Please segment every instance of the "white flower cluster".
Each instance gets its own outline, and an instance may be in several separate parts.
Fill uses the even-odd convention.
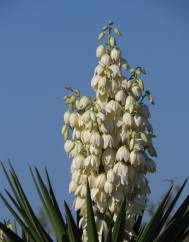
[[[156,168],[155,162],[149,157],[156,156],[156,152],[152,142],[154,136],[152,127],[149,121],[150,113],[147,105],[142,102],[146,96],[151,102],[152,98],[149,91],[144,92],[144,86],[140,76],[144,72],[143,68],[139,67],[132,69],[128,66],[127,62],[122,58],[120,49],[117,47],[111,36],[108,48],[101,44],[96,51],[96,55],[99,60],[92,79],[91,85],[96,94],[94,99],[87,96],[80,96],[79,91],[75,91],[70,88],[67,88],[73,92],[64,98],[69,105],[69,109],[64,115],[64,125],[62,131],[66,141],[64,147],[65,151],[72,159],[71,169],[72,177],[69,187],[69,192],[74,193],[75,197],[73,205],[75,210],[79,211],[82,218],[80,223],[83,228],[83,240],[86,240],[86,183],[88,178],[92,198],[99,237],[101,240],[102,232],[106,235],[108,226],[108,218],[116,219],[122,200],[126,197],[127,210],[126,215],[126,232],[130,232],[135,219],[145,207],[146,196],[150,191],[147,178],[146,173],[151,172],[155,172]],[[124,74],[124,72],[129,73],[129,79]]]

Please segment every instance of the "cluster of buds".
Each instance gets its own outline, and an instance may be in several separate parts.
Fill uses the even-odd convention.
[[[111,35],[121,35],[120,31],[112,26],[113,22],[109,22],[109,24],[103,28],[98,40],[101,40],[107,35],[107,42],[105,45],[101,44],[96,51],[96,55],[98,59],[98,64],[94,72],[91,85],[96,94],[94,98],[86,96],[81,96],[80,92],[69,87],[71,94],[65,97],[65,101],[69,105],[69,109],[64,115],[64,125],[62,129],[62,133],[65,139],[65,143],[64,147],[65,151],[72,159],[71,169],[72,177],[69,187],[69,192],[74,193],[75,197],[73,207],[79,212],[81,217],[80,224],[83,229],[83,240],[86,241],[86,182],[89,181],[95,216],[99,238],[101,240],[103,232],[106,237],[109,225],[108,223],[112,218],[115,220],[119,211],[120,206],[124,198],[126,198],[126,220],[125,233],[132,233],[132,227],[136,217],[142,212],[145,207],[147,194],[151,193],[146,176],[147,172],[155,172],[156,166],[151,157],[156,156],[156,152],[152,141],[155,136],[151,124],[149,123],[150,113],[148,107],[144,102],[146,97],[153,105],[153,99],[149,91],[144,91],[144,85],[140,76],[146,72],[143,67],[130,68],[127,61],[123,58],[120,50],[117,46],[115,38]]]

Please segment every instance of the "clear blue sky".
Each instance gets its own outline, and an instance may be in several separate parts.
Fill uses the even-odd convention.
[[[68,194],[68,185],[70,173],[70,162],[63,150],[63,139],[60,134],[62,123],[62,117],[66,107],[62,99],[65,94],[64,86],[68,85],[81,90],[81,94],[92,94],[90,87],[90,82],[96,62],[95,52],[97,44],[97,36],[101,27],[111,18],[122,31],[123,35],[119,43],[125,56],[133,66],[143,65],[147,71],[145,82],[146,88],[150,89],[155,98],[156,105],[151,107],[152,115],[152,121],[157,137],[155,142],[158,153],[157,163],[158,172],[150,177],[153,201],[158,199],[167,186],[163,179],[177,177],[180,183],[189,175],[189,160],[188,156],[189,148],[188,138],[189,134],[189,119],[188,104],[189,82],[188,74],[189,68],[189,36],[188,21],[189,4],[185,1],[170,0],[166,1],[160,0],[103,0],[88,1],[58,0],[16,0],[0,0],[0,159],[5,162],[11,159],[35,208],[39,205],[34,188],[27,168],[28,164],[36,165],[42,170],[47,165],[61,206],[64,198],[71,203],[71,198]],[[7,185],[4,176],[0,172],[0,191]],[[0,202],[1,210],[1,217],[7,215]]]

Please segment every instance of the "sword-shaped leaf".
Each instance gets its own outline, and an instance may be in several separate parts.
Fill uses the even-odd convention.
[[[114,227],[113,225],[112,238],[113,242],[122,242],[123,238],[123,235],[124,229],[123,229],[125,225],[126,209],[126,199],[124,199],[115,222]]]
[[[93,210],[92,202],[91,198],[89,185],[87,181],[87,230],[88,242],[98,242],[98,236],[96,226]]]

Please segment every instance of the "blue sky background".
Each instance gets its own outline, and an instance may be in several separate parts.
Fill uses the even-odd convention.
[[[63,86],[70,85],[76,89],[80,89],[82,94],[91,95],[90,82],[96,62],[95,52],[100,28],[111,18],[120,28],[124,36],[119,41],[123,54],[128,60],[130,64],[135,66],[143,65],[148,74],[145,78],[145,87],[151,90],[155,98],[156,105],[151,107],[152,115],[151,121],[157,134],[156,145],[158,153],[157,163],[158,167],[157,173],[150,176],[152,192],[151,198],[156,201],[167,187],[167,183],[162,180],[166,178],[178,178],[177,182],[182,182],[189,174],[189,160],[188,156],[189,148],[188,138],[189,134],[189,119],[188,104],[189,82],[188,74],[189,70],[189,39],[188,18],[189,4],[185,1],[170,0],[166,1],[160,0],[115,0],[76,1],[70,0],[63,1],[57,0],[21,0],[0,0],[0,158],[6,164],[7,159],[11,159],[15,167],[27,193],[35,208],[40,207],[28,170],[28,164],[37,166],[42,170],[47,164],[61,207],[65,198],[71,204],[72,197],[68,195],[68,185],[70,174],[70,162],[64,153],[63,148],[64,141],[60,134],[63,114],[66,108],[62,98],[66,93]],[[8,186],[4,176],[0,172],[0,190]],[[0,202],[1,209],[0,218],[7,217],[8,213]]]

